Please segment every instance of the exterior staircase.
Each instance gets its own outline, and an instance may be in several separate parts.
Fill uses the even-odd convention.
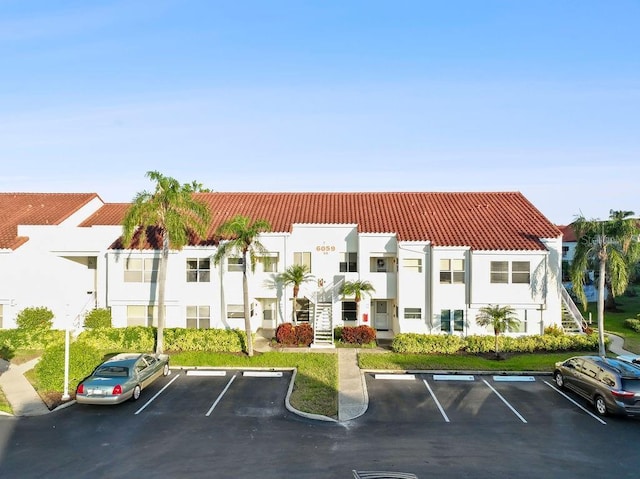
[[[335,348],[334,342],[332,319],[332,304],[329,302],[320,302],[315,305],[314,326],[314,339],[311,348]]]
[[[589,326],[588,325],[575,303],[564,286],[561,288],[562,306],[562,325],[565,332],[570,333],[585,333],[585,332]]]

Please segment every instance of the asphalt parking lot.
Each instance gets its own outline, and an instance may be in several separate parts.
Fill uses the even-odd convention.
[[[589,406],[574,396],[557,390],[549,375],[515,380],[490,376],[444,377],[428,374],[393,376],[366,374],[370,408],[361,418],[342,424],[310,420],[288,411],[284,403],[292,376],[291,372],[220,371],[206,370],[194,373],[176,369],[144,391],[139,401],[113,406],[76,405],[44,416],[27,418],[0,418],[0,477],[128,478],[132,477],[187,478],[329,478],[352,477],[351,470],[389,470],[415,473],[419,478],[436,477],[502,478],[637,477],[640,461],[636,452],[640,433],[640,422],[637,418],[597,418]]]

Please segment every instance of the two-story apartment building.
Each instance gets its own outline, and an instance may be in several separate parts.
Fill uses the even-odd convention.
[[[460,334],[487,333],[474,323],[478,309],[489,304],[512,305],[521,320],[518,334],[537,334],[546,326],[561,323],[561,232],[520,193],[450,193],[404,192],[396,193],[195,193],[213,213],[207,237],[169,255],[165,309],[168,327],[243,328],[242,269],[241,258],[227,258],[218,266],[212,261],[216,250],[215,228],[237,214],[270,222],[272,229],[258,238],[266,250],[248,276],[253,329],[272,329],[282,322],[291,322],[294,309],[291,287],[283,286],[278,276],[293,264],[307,264],[314,279],[301,286],[296,308],[299,320],[329,319],[332,326],[370,324],[382,338],[402,332]],[[0,193],[0,309],[4,327],[13,327],[16,314],[26,306],[46,306],[54,311],[59,328],[94,306],[111,308],[114,326],[153,324],[157,314],[156,281],[159,252],[148,244],[139,249],[122,249],[119,240],[122,218],[129,204],[104,204],[97,195],[36,195]],[[362,299],[357,316],[354,299],[340,295],[341,284],[355,280],[368,280],[376,290]],[[47,218],[33,214],[36,209],[59,212]],[[22,215],[8,215],[21,200]]]

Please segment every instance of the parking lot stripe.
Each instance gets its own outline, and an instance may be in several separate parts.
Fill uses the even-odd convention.
[[[441,375],[437,374],[433,376],[433,379],[437,381],[474,381],[474,376],[472,375],[454,375],[456,374],[448,375]]]
[[[483,382],[502,400],[504,404],[508,406],[511,410],[523,423],[527,423],[526,419],[500,394],[497,390],[490,385],[487,381],[483,379]]]
[[[188,370],[186,374],[188,376],[212,376],[221,377],[226,376],[226,371],[208,370]]]
[[[283,374],[280,370],[279,372],[273,371],[245,371],[244,373],[243,371],[243,376],[248,377],[281,377],[284,375]]]
[[[543,382],[554,390],[579,408],[586,413],[601,423],[601,424],[606,425],[607,423],[599,417],[588,410],[574,400],[562,391],[553,385],[546,381]]]
[[[445,422],[449,423],[450,421],[446,413],[441,405],[438,400],[433,391],[426,380],[423,380],[423,381],[425,385],[432,397],[434,401],[445,421]]]
[[[209,416],[220,401],[235,379],[237,375],[235,374],[234,374],[216,400],[212,405],[205,415],[205,416]]]
[[[380,373],[374,375],[375,380],[376,379],[397,380],[415,380],[415,375],[409,374],[388,374]]]
[[[180,377],[180,373],[176,376],[151,398],[139,409],[133,415],[137,415],[141,412],[149,405],[166,389],[176,380]]]

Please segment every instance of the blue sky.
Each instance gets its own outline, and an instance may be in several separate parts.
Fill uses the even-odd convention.
[[[130,201],[137,192],[152,188],[144,173],[153,169],[187,183],[195,180],[216,191],[520,191],[552,221],[567,224],[580,212],[589,218],[607,218],[610,209],[640,211],[640,2],[636,0],[388,0],[320,0],[58,1],[0,0],[0,191],[97,192],[107,202]]]

